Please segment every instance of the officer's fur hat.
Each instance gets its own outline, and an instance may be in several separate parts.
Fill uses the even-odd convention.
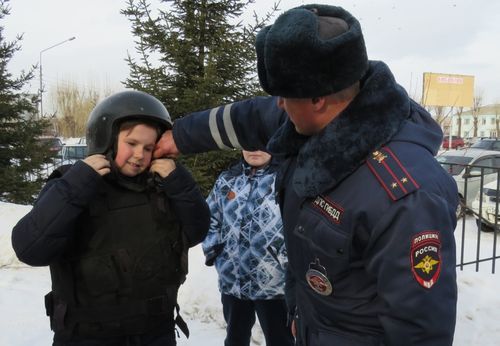
[[[350,13],[339,7],[324,5],[316,5],[312,4],[298,7],[287,11],[278,17],[274,24],[264,28],[257,34],[256,49],[258,61],[258,73],[261,85],[265,91],[272,95],[293,98],[305,98],[323,96],[337,92],[353,84],[363,77],[368,68],[368,60],[364,40],[359,22]]]

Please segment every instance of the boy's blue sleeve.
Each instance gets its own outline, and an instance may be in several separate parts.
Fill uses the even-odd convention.
[[[222,212],[219,207],[219,195],[217,189],[218,183],[216,182],[213,189],[208,196],[206,200],[210,210],[210,225],[209,230],[205,239],[202,244],[202,248],[206,258],[205,264],[208,266],[212,266],[214,263],[216,258],[220,253],[223,249],[224,245],[221,238],[221,230],[223,217],[222,216]]]

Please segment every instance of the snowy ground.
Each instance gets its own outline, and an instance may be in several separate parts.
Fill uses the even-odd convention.
[[[9,204],[0,202],[0,305],[2,313],[0,315],[0,346],[45,346],[51,344],[52,334],[49,329],[48,322],[43,306],[43,297],[50,289],[50,280],[47,268],[30,268],[17,261],[10,244],[10,234],[12,227],[31,207]],[[462,271],[458,270],[459,295],[457,325],[454,346],[480,345],[485,346],[500,345],[500,300],[497,293],[500,288],[500,274],[492,274],[492,267],[490,262],[481,263],[479,272],[475,272],[475,267],[467,267]],[[225,333],[219,294],[217,288],[217,278],[215,270],[204,266],[204,259],[200,247],[196,247],[190,251],[190,271],[186,283],[181,287],[179,301],[181,308],[181,313],[190,327],[191,337],[187,341],[182,335],[178,342],[179,346],[191,345],[222,346]],[[477,230],[473,218],[468,218],[465,223],[465,261],[470,261],[476,258]],[[495,240],[493,233],[481,233],[481,243],[480,258],[490,257]],[[253,346],[265,344],[260,329],[256,326],[253,333]],[[458,259],[460,257],[460,247],[462,243],[462,222],[456,229]],[[500,239],[496,241],[497,254],[500,253]],[[428,313],[432,313],[431,306]]]

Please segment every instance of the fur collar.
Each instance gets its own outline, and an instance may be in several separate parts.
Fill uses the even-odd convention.
[[[389,141],[398,131],[409,116],[410,106],[410,100],[403,88],[396,83],[392,74],[387,66],[382,62],[370,62],[370,68],[363,80],[360,94],[353,100],[346,109],[321,132],[311,137],[307,137],[297,133],[289,119],[281,127],[269,142],[269,149],[274,153],[282,153],[286,156],[296,156],[297,164],[292,178],[294,188],[297,194],[302,197],[313,197],[327,190],[332,188],[361,165],[369,154]]]

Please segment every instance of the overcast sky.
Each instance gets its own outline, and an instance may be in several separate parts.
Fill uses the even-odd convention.
[[[474,75],[476,94],[481,93],[485,103],[500,102],[500,46],[498,42],[500,34],[500,1],[484,0],[416,0],[382,0],[334,1],[326,0],[321,3],[343,6],[361,21],[370,60],[384,60],[391,68],[399,83],[403,85],[412,96],[417,97],[421,94],[423,72],[429,72]],[[44,105],[49,107],[50,95],[58,84],[71,82],[83,87],[88,86],[118,90],[128,74],[128,66],[124,60],[129,52],[134,55],[134,38],[131,34],[129,21],[118,12],[126,6],[126,0],[14,0],[10,2],[11,14],[2,22],[8,40],[23,32],[22,50],[16,54],[9,67],[14,74],[39,62],[40,51],[74,36],[75,40],[66,42],[42,53],[43,79],[45,87]],[[258,0],[250,9],[262,14],[270,7],[271,0]],[[282,11],[310,1],[282,0],[280,7]],[[31,82],[31,88],[35,93],[39,87],[39,75]]]

